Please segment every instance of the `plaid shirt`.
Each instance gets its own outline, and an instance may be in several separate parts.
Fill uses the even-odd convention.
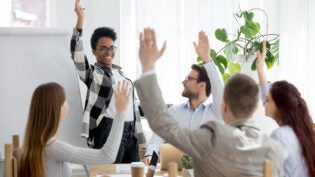
[[[83,125],[81,133],[82,137],[88,138],[88,142],[89,146],[92,145],[92,141],[94,136],[93,131],[97,126],[97,119],[101,119],[100,115],[106,112],[106,110],[109,105],[113,92],[113,77],[112,73],[110,69],[104,65],[99,63],[95,63],[95,65],[90,65],[85,54],[84,54],[82,38],[82,29],[74,29],[70,45],[71,55],[75,65],[81,81],[85,83],[88,89],[86,97],[83,118]],[[140,120],[140,115],[138,107],[135,103],[136,103],[133,89],[133,103],[134,113],[135,127],[136,135],[139,144],[145,144],[145,140]],[[118,69],[120,74],[126,79],[132,83],[132,81],[124,76],[119,66],[113,64],[113,68]]]

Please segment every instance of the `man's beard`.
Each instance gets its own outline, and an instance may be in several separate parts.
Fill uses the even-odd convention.
[[[194,93],[191,92],[186,90],[185,92],[185,89],[182,93],[182,96],[187,98],[190,99],[197,97],[198,97],[198,94]]]

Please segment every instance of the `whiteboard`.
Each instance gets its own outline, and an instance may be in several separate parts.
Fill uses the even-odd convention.
[[[62,85],[65,89],[69,106],[69,111],[67,116],[63,122],[61,122],[58,132],[59,138],[68,142],[74,145],[86,147],[86,140],[80,137],[82,122],[82,116],[83,110],[77,75],[74,64],[71,59],[70,50],[70,46],[71,30],[47,28],[0,28],[0,60],[1,62],[0,77],[0,150],[3,158],[4,150],[4,144],[11,143],[11,136],[14,134],[20,134],[20,144],[22,145],[27,118],[32,94],[36,87],[41,84],[53,81]]]

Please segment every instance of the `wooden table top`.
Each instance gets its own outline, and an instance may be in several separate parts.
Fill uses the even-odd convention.
[[[116,169],[116,165],[130,169],[129,168],[130,164],[106,164],[102,165],[96,165],[90,166],[90,177],[96,177],[96,175],[123,175],[123,174],[127,175],[129,174],[130,176],[130,172],[117,172]],[[155,172],[155,175],[162,176],[163,176],[164,173],[167,173],[167,171],[160,171],[160,169],[159,165],[158,165]],[[178,175],[180,176],[181,175],[181,171],[178,171]],[[146,175],[146,170],[145,173]]]

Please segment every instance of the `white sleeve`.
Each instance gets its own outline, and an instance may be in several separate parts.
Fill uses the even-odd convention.
[[[224,83],[223,82],[222,76],[219,71],[215,65],[213,61],[212,61],[203,65],[205,68],[207,72],[211,85],[211,91],[213,99],[213,104],[211,108],[212,111],[216,117],[222,119],[221,115],[221,111],[220,109],[223,96]]]
[[[164,143],[164,139],[163,139],[155,133],[154,133],[151,138],[148,144],[147,144],[145,156],[152,156],[153,152],[153,151],[158,152],[159,152],[160,144]]]
[[[269,83],[265,85],[259,85],[261,93],[261,97],[262,101],[266,101],[265,100],[267,96],[268,91],[270,90],[271,84],[272,83]]]

